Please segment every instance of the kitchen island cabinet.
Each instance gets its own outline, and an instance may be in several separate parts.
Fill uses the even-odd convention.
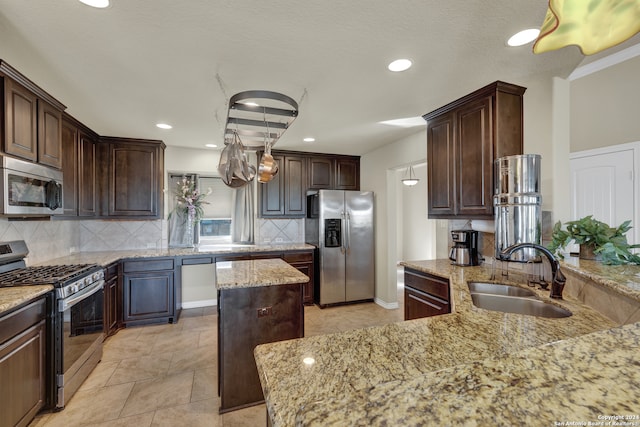
[[[428,216],[432,218],[451,219],[460,218],[493,219],[493,163],[496,158],[523,153],[523,102],[522,98],[526,88],[498,81],[422,116],[427,122],[428,194]]]
[[[260,259],[256,260],[221,262],[216,265],[216,286],[218,291],[218,389],[221,401],[220,412],[222,413],[261,403],[264,400],[252,351],[258,344],[303,337],[304,333],[304,313],[302,299],[302,286],[309,278],[280,259]]]
[[[27,426],[35,416],[47,403],[48,387],[53,386],[51,377],[53,356],[51,351],[50,316],[52,300],[52,287],[39,286],[38,289],[29,289],[28,292],[35,294],[47,292],[0,315],[0,415],[0,426]]]
[[[436,276],[408,268],[404,269],[404,320],[410,320],[425,317],[434,316],[451,312],[449,286],[449,280]]]

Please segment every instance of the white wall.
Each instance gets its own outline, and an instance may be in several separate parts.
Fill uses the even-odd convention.
[[[399,253],[397,260],[416,260],[435,259],[435,220],[429,220],[427,214],[427,163],[420,163],[413,166],[415,175],[419,180],[415,186],[406,186],[401,183],[401,179],[406,177],[406,168],[398,168],[395,180],[399,187],[399,195],[401,200],[398,204],[400,211],[397,234]]]
[[[395,264],[398,251],[395,235],[397,231],[398,211],[397,206],[400,200],[398,188],[399,184],[396,170],[417,162],[426,162],[426,130],[423,128],[416,133],[366,154],[361,157],[361,190],[372,190],[375,194],[375,239],[376,279],[375,298],[378,303],[384,306],[391,307],[397,306],[397,297],[396,284],[397,280]]]

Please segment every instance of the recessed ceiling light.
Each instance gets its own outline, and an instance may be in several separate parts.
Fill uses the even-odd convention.
[[[412,66],[412,62],[408,59],[399,59],[392,62],[388,65],[388,69],[391,71],[395,72],[399,72],[404,71],[408,69]]]
[[[215,144],[205,144],[206,147],[211,148],[217,148],[217,145]]]
[[[311,137],[307,137],[303,139],[303,141],[308,143],[315,142],[315,138]]]
[[[527,29],[519,32],[510,37],[507,42],[508,45],[514,47],[521,46],[529,43],[533,41],[539,36],[540,30],[535,28],[533,29]]]
[[[164,123],[157,123],[156,126],[161,129],[172,129],[172,126],[168,124]]]
[[[422,126],[426,125],[426,121],[420,116],[416,116],[418,117],[413,117],[397,119],[390,120],[378,122],[381,124],[392,126],[403,127],[407,128],[409,127]]]
[[[110,4],[109,0],[80,0],[82,3],[95,8],[107,8]]]

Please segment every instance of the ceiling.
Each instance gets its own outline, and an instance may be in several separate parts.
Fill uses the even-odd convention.
[[[421,129],[391,127],[378,122],[422,115],[497,79],[521,85],[539,76],[567,76],[584,58],[577,48],[570,47],[538,55],[531,53],[531,45],[518,48],[506,48],[505,39],[521,29],[541,26],[547,7],[547,0],[321,0],[233,0],[114,0],[108,9],[93,9],[74,0],[0,0],[0,56],[67,106],[67,112],[102,135],[163,139],[168,146],[203,148],[206,143],[222,144],[229,97],[238,92],[249,90],[279,91],[299,102],[299,116],[279,140],[275,148],[360,155]],[[410,58],[414,64],[407,72],[391,73],[385,66],[396,58]],[[174,125],[170,131],[155,128],[158,121]],[[303,137],[317,138],[314,144],[303,143]]]

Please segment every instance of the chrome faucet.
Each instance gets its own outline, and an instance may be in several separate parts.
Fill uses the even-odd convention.
[[[526,248],[532,248],[546,256],[550,263],[552,275],[553,277],[551,286],[550,297],[553,298],[562,299],[562,294],[566,280],[565,276],[561,273],[559,263],[553,254],[545,247],[534,243],[522,243],[518,244],[515,244],[504,249],[500,253],[500,260],[508,261],[513,253],[518,250]]]

